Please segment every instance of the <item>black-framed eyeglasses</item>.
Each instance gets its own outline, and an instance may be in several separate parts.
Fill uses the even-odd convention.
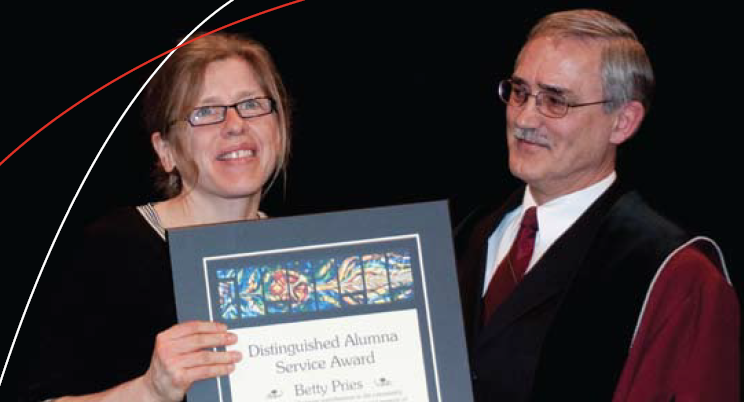
[[[535,102],[538,112],[545,116],[552,118],[562,118],[567,114],[570,108],[608,103],[612,100],[604,100],[595,102],[581,103],[570,103],[563,94],[549,91],[539,91],[536,93],[531,93],[527,85],[516,83],[511,79],[504,79],[499,82],[498,91],[500,99],[508,105],[518,107],[525,105],[530,96],[535,97]]]
[[[276,109],[276,103],[271,97],[257,97],[256,98],[246,99],[231,105],[219,105],[203,106],[195,108],[191,111],[185,120],[193,127],[217,124],[225,121],[228,108],[234,108],[240,116],[245,119],[257,117],[273,113]]]

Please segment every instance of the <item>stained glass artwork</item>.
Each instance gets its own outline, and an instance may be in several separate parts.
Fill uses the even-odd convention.
[[[355,306],[365,304],[365,301],[364,294],[356,294],[354,295],[346,295],[342,296],[342,305],[345,306]]]
[[[227,269],[225,270],[219,270],[217,271],[217,275],[218,279],[226,279],[235,278],[235,270],[233,269]]]
[[[313,282],[313,265],[308,261],[296,261],[288,265],[288,272],[290,291],[291,308],[293,312],[303,312],[316,311],[316,297],[315,286]]]
[[[239,271],[237,275],[238,285],[238,289],[240,300],[240,314],[241,318],[245,318],[261,316],[265,314],[265,307],[263,295],[263,289],[261,281],[261,269],[258,267],[249,267]]]
[[[356,294],[364,291],[364,285],[360,260],[358,256],[351,256],[343,260],[339,268],[339,272],[338,272],[340,284],[340,290],[343,295]]]
[[[387,257],[390,279],[390,283],[393,290],[393,296],[394,300],[407,300],[413,298],[413,277],[410,252],[406,250],[391,252],[387,253]]]
[[[377,304],[388,303],[390,300],[390,287],[384,254],[369,254],[362,257],[365,284],[367,300],[367,304]]]
[[[409,300],[413,299],[413,288],[411,287],[400,287],[402,288],[394,289],[392,292],[392,297],[393,301],[396,301]]]
[[[266,301],[267,313],[284,313],[289,312],[289,283],[287,271],[282,265],[274,265],[270,267],[264,267],[263,272],[263,276],[264,296]]]
[[[224,320],[230,320],[238,318],[238,313],[237,306],[235,302],[235,283],[232,281],[226,281],[222,282],[219,282],[218,288],[220,315]]]
[[[317,304],[318,310],[329,310],[341,307],[338,276],[338,259],[332,258],[326,259],[314,260],[314,267]]]
[[[278,314],[296,314],[399,302],[414,299],[414,284],[410,250],[397,248],[389,251],[358,253],[354,252],[340,253],[336,250],[332,256],[322,257],[285,259],[268,262],[253,263],[246,259],[237,260],[234,266],[216,270],[219,315],[222,320],[238,320]]]

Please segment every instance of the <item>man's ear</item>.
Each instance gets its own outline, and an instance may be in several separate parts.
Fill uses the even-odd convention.
[[[637,101],[631,101],[623,105],[618,111],[617,111],[610,138],[610,142],[616,145],[619,145],[628,140],[638,129],[645,115],[645,109],[641,103]]]
[[[160,132],[154,132],[151,136],[151,141],[154,149],[159,159],[162,166],[166,173],[172,172],[176,166],[172,146],[168,140],[164,139]]]

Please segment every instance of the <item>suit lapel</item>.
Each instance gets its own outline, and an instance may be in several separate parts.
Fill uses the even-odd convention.
[[[459,246],[466,251],[458,262],[458,272],[466,331],[468,339],[472,339],[480,330],[481,321],[482,299],[487,251],[487,245],[488,239],[501,221],[504,215],[520,205],[524,192],[524,188],[511,194],[506,202],[493,212],[477,211],[455,230],[456,239],[463,233],[472,233],[469,237],[462,239],[466,243]],[[474,226],[471,232],[467,227],[468,223]]]
[[[482,328],[477,337],[476,346],[480,346],[495,338],[498,333],[528,313],[546,303],[560,303],[560,298],[572,282],[592,244],[597,231],[601,225],[605,215],[623,192],[617,180],[547,251],[513,292],[494,313],[486,327]],[[481,290],[483,280],[481,272]]]

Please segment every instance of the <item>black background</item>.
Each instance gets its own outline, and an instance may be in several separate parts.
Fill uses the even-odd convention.
[[[513,61],[529,28],[538,18],[552,11],[581,7],[601,8],[625,20],[639,35],[651,58],[657,78],[657,94],[651,110],[639,133],[620,149],[618,175],[634,182],[650,204],[688,230],[715,238],[723,249],[735,285],[741,290],[743,255],[733,227],[739,220],[737,187],[741,184],[740,152],[741,106],[737,104],[738,46],[733,11],[710,2],[665,6],[642,2],[535,2],[509,3],[451,2],[435,6],[427,2],[326,2],[308,0],[233,26],[230,31],[248,33],[268,46],[287,85],[295,106],[292,157],[285,191],[276,185],[261,206],[269,215],[282,216],[443,199],[450,199],[454,222],[482,199],[505,196],[519,184],[508,173],[504,140],[504,108],[495,95],[496,82],[512,73]],[[54,117],[107,82],[168,49],[222,4],[135,0],[117,3],[90,2],[4,5],[8,26],[3,39],[3,127],[0,141],[1,159]],[[0,343],[7,354],[32,289],[62,220],[85,175],[119,117],[161,60],[157,60],[104,89],[48,127],[0,167],[3,236],[0,244],[3,279],[0,303],[5,324]],[[75,202],[52,251],[28,309],[2,383],[0,400],[12,400],[34,353],[49,294],[75,246],[80,228],[112,207],[145,203],[153,198],[149,175],[154,159],[141,124],[141,106],[136,100],[107,143]],[[202,30],[208,31],[285,2],[237,0],[211,19]]]

